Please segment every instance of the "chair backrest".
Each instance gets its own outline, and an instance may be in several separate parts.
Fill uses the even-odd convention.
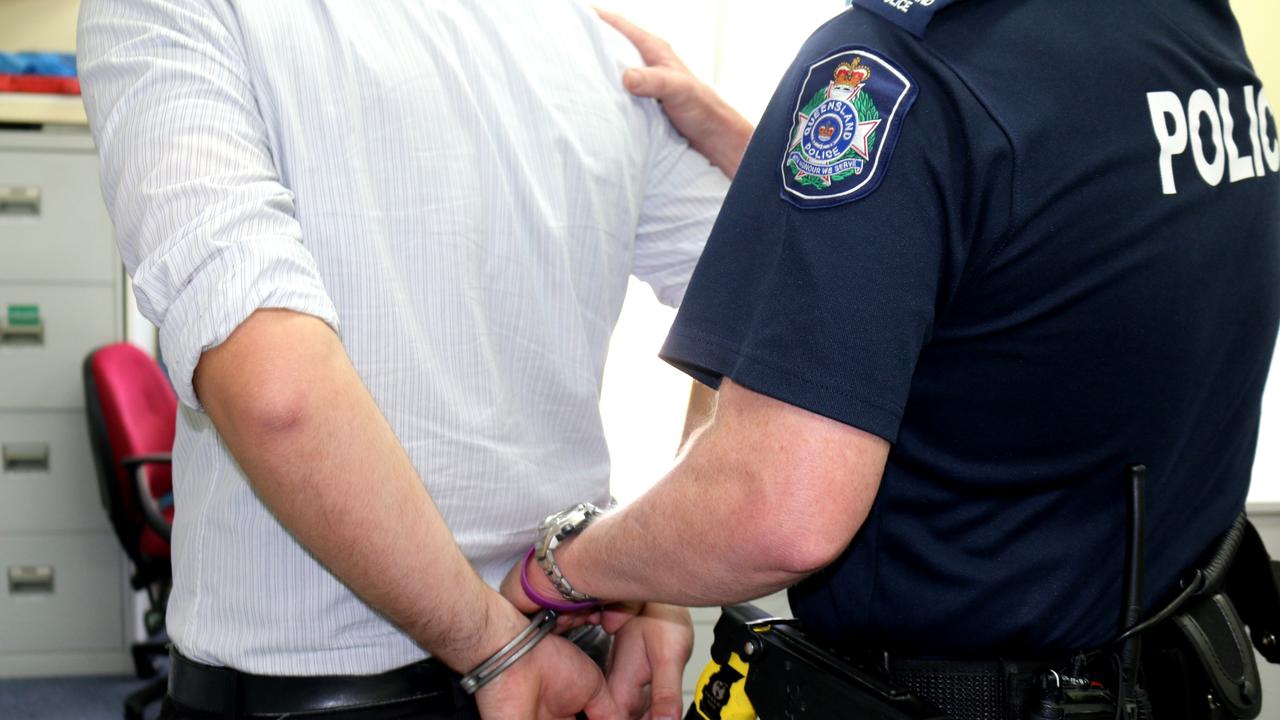
[[[83,368],[90,438],[103,502],[116,533],[130,558],[140,567],[162,561],[167,564],[168,544],[146,526],[133,479],[121,463],[126,458],[171,451],[174,442],[177,408],[177,398],[168,380],[157,363],[140,349],[126,342],[98,348],[86,358]],[[153,495],[158,497],[170,491],[171,479],[169,466],[147,466],[147,478]]]

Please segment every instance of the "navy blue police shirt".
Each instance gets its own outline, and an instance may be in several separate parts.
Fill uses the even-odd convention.
[[[1248,60],[1227,0],[976,0],[922,4],[903,0],[855,0],[854,6],[818,30],[803,47],[762,118],[663,351],[664,358],[714,387],[722,378],[885,438],[893,447],[871,514],[840,559],[790,592],[795,614],[830,639],[934,656],[1040,656],[1099,646],[1119,633],[1128,464],[1149,465],[1146,583],[1149,605],[1167,597],[1181,574],[1244,507],[1257,437],[1261,399],[1280,316],[1280,151],[1276,113]]]

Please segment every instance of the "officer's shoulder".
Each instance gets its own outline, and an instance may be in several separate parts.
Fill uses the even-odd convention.
[[[879,24],[891,25],[921,40],[936,16],[947,11],[961,0],[850,0],[851,9],[850,14],[862,18],[876,18]]]
[[[886,0],[853,0],[849,8],[832,18],[812,33],[797,55],[796,64],[805,67],[829,53],[834,47],[861,46],[871,48],[904,63],[916,66],[935,64],[938,59],[935,50],[928,48],[928,38],[911,32],[908,21],[876,10]]]
[[[786,147],[781,156],[782,198],[804,209],[826,208],[851,202],[875,192],[888,170],[896,144],[903,133],[907,116],[921,91],[913,73],[936,74],[926,67],[934,62],[916,37],[856,5],[817,29],[798,53],[763,124]]]
[[[917,156],[926,151],[936,158],[956,148],[969,148],[968,139],[999,135],[945,51],[940,52],[929,40],[892,21],[882,13],[867,9],[879,6],[860,1],[812,33],[786,74],[758,132],[767,133],[778,153],[773,177],[781,177],[781,198],[802,209],[822,209],[850,203],[874,193],[893,169],[895,149],[904,138]],[[956,35],[958,16],[946,17],[944,37]],[[918,101],[927,110],[911,114]],[[939,7],[946,0],[933,0]]]

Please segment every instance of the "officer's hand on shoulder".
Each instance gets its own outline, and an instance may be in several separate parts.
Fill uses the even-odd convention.
[[[667,42],[616,14],[597,9],[596,11],[604,21],[616,29],[635,45],[647,67],[628,69],[623,77],[624,88],[638,96],[657,99],[678,131],[689,141],[690,145],[731,178],[735,173],[754,129],[753,125],[721,98],[715,90],[697,78],[680,59]]]

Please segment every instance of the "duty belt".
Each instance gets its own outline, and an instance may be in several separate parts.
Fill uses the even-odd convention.
[[[711,659],[698,684],[686,720],[776,720],[852,718],[875,720],[1111,720],[1119,703],[1135,718],[1257,718],[1262,705],[1256,660],[1249,639],[1265,659],[1280,665],[1280,563],[1272,562],[1255,530],[1243,515],[1208,551],[1173,602],[1117,639],[1117,644],[1057,661],[1013,661],[969,662],[899,658],[882,652],[837,650],[806,635],[794,621],[776,618],[751,605],[726,607],[716,627]],[[1111,665],[1121,639],[1140,632],[1145,638],[1141,653],[1147,682],[1127,697]]]

